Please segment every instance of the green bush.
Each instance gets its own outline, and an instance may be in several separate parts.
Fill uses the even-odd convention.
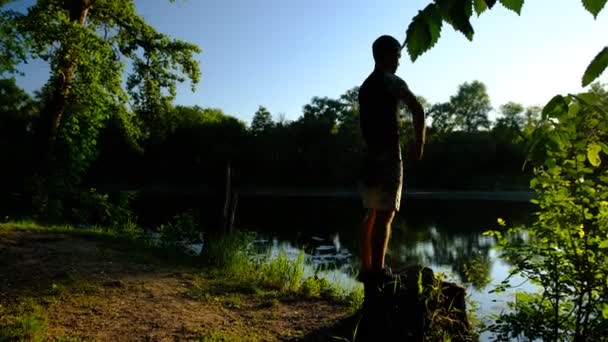
[[[523,336],[529,339],[589,341],[604,340],[608,325],[608,224],[608,108],[608,96],[604,93],[593,92],[565,97],[558,96],[551,100],[543,110],[543,121],[536,133],[536,148],[532,154],[532,162],[535,167],[535,176],[529,184],[536,193],[533,203],[538,207],[535,220],[530,226],[510,227],[499,218],[500,229],[488,233],[496,237],[503,258],[514,267],[510,276],[518,275],[529,280],[542,290],[536,294],[520,293],[508,311],[498,316],[490,329],[501,337],[512,338]],[[496,290],[501,291],[509,287],[506,282]]]
[[[174,216],[172,220],[165,224],[160,225],[158,228],[158,232],[160,235],[160,243],[164,246],[172,246],[183,247],[188,244],[196,243],[201,241],[202,231],[194,213],[192,211],[188,211]]]

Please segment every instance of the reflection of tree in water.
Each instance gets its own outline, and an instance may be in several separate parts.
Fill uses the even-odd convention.
[[[463,281],[471,284],[476,288],[480,289],[488,285],[490,272],[493,262],[489,254],[494,243],[492,238],[480,235],[483,231],[455,229],[453,222],[437,220],[436,222],[410,222],[403,220],[394,223],[393,234],[387,258],[388,264],[395,268],[399,268],[416,263],[433,266],[447,267]]]

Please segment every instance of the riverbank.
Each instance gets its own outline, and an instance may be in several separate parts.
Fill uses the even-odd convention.
[[[331,335],[352,339],[353,306],[324,296],[310,288],[305,291],[296,291],[272,286],[270,282],[253,281],[243,282],[219,269],[201,265],[199,257],[186,255],[167,248],[157,248],[106,232],[57,227],[51,228],[32,224],[0,223],[0,340],[60,340],[64,341],[183,340],[218,341],[231,340],[329,340]]]

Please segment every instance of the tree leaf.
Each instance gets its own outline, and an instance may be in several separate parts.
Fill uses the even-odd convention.
[[[568,111],[568,106],[563,96],[557,95],[551,99],[543,109],[542,112],[542,117],[544,118],[551,117],[555,117],[557,113],[562,113]]]
[[[412,61],[414,61],[421,55],[432,47],[437,41],[440,36],[442,23],[442,19],[435,4],[429,4],[425,9],[421,11],[414,17],[407,30],[405,45]]]
[[[491,8],[495,5],[496,1],[497,0],[485,0],[486,3],[489,9],[493,9]]]
[[[603,50],[597,54],[586,69],[582,79],[582,83],[583,87],[588,85],[592,82],[605,70],[608,65],[608,45],[602,49]]]
[[[601,242],[598,247],[601,249],[605,249],[608,248],[608,240],[605,240]]]
[[[525,0],[500,0],[500,3],[505,7],[513,11],[519,15],[521,14],[521,9],[523,5],[524,1]]]
[[[608,319],[608,304],[604,304],[603,306],[602,313],[604,319]]]
[[[589,161],[594,167],[598,167],[601,163],[601,159],[599,155],[599,153],[602,149],[602,147],[598,144],[590,144],[587,149],[587,157]]]
[[[473,40],[474,30],[470,22],[470,17],[472,14],[472,0],[436,0],[436,3],[440,12],[439,12],[444,21],[448,22],[456,30],[464,34],[469,40]]]
[[[474,8],[477,15],[478,16],[479,16],[485,11],[488,9],[488,5],[486,2],[486,0],[474,0]]]
[[[597,18],[597,16],[601,11],[604,7],[607,1],[608,0],[582,0],[582,1],[584,8],[594,16],[594,18]]]

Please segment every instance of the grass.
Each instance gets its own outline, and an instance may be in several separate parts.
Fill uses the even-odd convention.
[[[235,335],[220,331],[214,331],[201,337],[196,341],[201,342],[227,342],[250,341],[251,336],[247,337],[246,339],[242,336]]]
[[[130,251],[124,256],[132,258],[135,261],[156,263],[157,258],[164,260],[192,266],[197,266],[201,263],[197,257],[188,253],[180,246],[163,244],[155,241],[146,234],[144,230],[130,221],[118,226],[112,228],[95,226],[81,228],[68,225],[54,225],[46,226],[31,220],[22,220],[19,221],[0,223],[0,232],[10,230],[37,233],[53,233],[66,234],[77,237],[89,238],[101,242],[105,243],[114,248],[119,248]]]
[[[267,251],[262,258],[255,258],[259,251],[254,251],[253,244],[255,236],[250,233],[237,232],[233,235],[218,241],[214,241],[209,247],[205,255],[205,260],[212,268],[211,272],[248,285],[251,291],[257,291],[265,294],[274,293],[276,297],[289,298],[325,299],[341,304],[349,305],[352,311],[357,311],[363,303],[363,285],[358,285],[351,289],[347,288],[337,280],[332,281],[318,276],[319,272],[312,276],[306,276],[306,270],[315,269],[305,258],[305,254],[302,250],[295,258],[289,257],[284,250],[280,250],[276,256]]]
[[[238,233],[212,243],[202,256],[193,256],[178,248],[168,248],[160,242],[151,240],[135,228],[107,229],[102,227],[80,228],[69,226],[44,226],[32,221],[0,223],[0,234],[4,233],[11,257],[19,261],[21,248],[27,248],[27,262],[36,263],[41,260],[45,265],[28,268],[31,273],[43,266],[44,275],[38,278],[34,272],[32,276],[16,277],[11,290],[16,294],[0,302],[0,341],[39,341],[43,340],[78,341],[64,332],[78,326],[77,334],[87,335],[82,324],[91,314],[98,322],[115,322],[131,318],[109,315],[99,316],[101,312],[114,312],[117,306],[107,305],[107,294],[136,302],[144,296],[155,295],[148,306],[153,309],[161,297],[156,293],[166,293],[174,281],[178,286],[176,298],[197,303],[193,305],[203,309],[199,316],[188,317],[192,323],[203,317],[212,322],[218,313],[223,314],[225,308],[232,319],[239,317],[227,329],[199,331],[196,324],[185,325],[182,334],[190,339],[205,341],[237,340],[241,338],[259,337],[263,340],[273,336],[302,335],[313,331],[328,320],[316,321],[315,307],[331,307],[330,312],[339,315],[346,314],[348,309],[344,304],[353,296],[350,292],[323,278],[304,276],[309,266],[303,252],[294,258],[283,252],[277,254],[263,253],[253,247],[254,236],[247,233]],[[251,318],[258,327],[268,323],[283,327],[280,315],[291,314],[290,307],[297,307],[302,313],[295,316],[296,322],[301,321],[313,328],[302,330],[300,323],[288,323],[287,330],[250,329]],[[121,280],[123,275],[138,277],[145,273],[145,281],[150,287],[141,286],[133,279]],[[178,323],[180,314],[178,309],[173,309],[166,313]],[[115,288],[111,283],[123,281],[125,285]],[[71,251],[74,242],[79,248]],[[18,271],[17,266],[6,270]],[[99,270],[108,272],[101,276]],[[211,313],[205,317],[206,309]]]
[[[15,305],[11,308],[0,310],[1,316],[4,316],[4,319],[0,320],[0,341],[12,341],[16,340],[29,341],[40,341],[44,340],[48,324],[48,319],[42,306],[34,299],[28,298]]]
[[[254,248],[255,234],[247,232],[238,232],[208,244],[202,257],[193,256],[176,246],[156,242],[146,236],[143,231],[131,222],[111,229],[100,227],[77,228],[67,225],[43,226],[33,221],[17,221],[19,222],[0,223],[0,230],[12,230],[42,233],[48,232],[63,233],[81,237],[92,238],[109,243],[113,246],[122,245],[129,251],[128,256],[138,261],[152,262],[154,260],[145,260],[147,255],[158,256],[165,260],[178,261],[199,268],[215,277],[245,284],[254,292],[262,289],[268,293],[274,292],[277,298],[311,298],[332,300],[337,303],[349,305],[353,311],[358,310],[363,300],[363,287],[359,285],[349,289],[342,285],[339,280],[330,280],[317,276],[323,272],[315,272],[315,276],[305,276],[306,269],[313,270],[312,265],[306,261],[304,251],[300,252],[296,258],[290,258],[283,249],[275,257],[268,251],[264,254]],[[261,254],[265,256],[255,258]],[[193,294],[198,290],[193,289]]]
[[[76,276],[68,274],[65,279],[47,284],[42,284],[34,290],[29,293],[23,293],[20,297],[4,307],[0,304],[0,341],[40,341],[47,340],[47,332],[49,319],[46,312],[48,306],[60,301],[70,298],[75,300],[76,296],[82,306],[92,305],[90,295],[96,294],[98,287],[94,283]],[[55,341],[78,341],[78,339],[67,337],[55,337]]]

